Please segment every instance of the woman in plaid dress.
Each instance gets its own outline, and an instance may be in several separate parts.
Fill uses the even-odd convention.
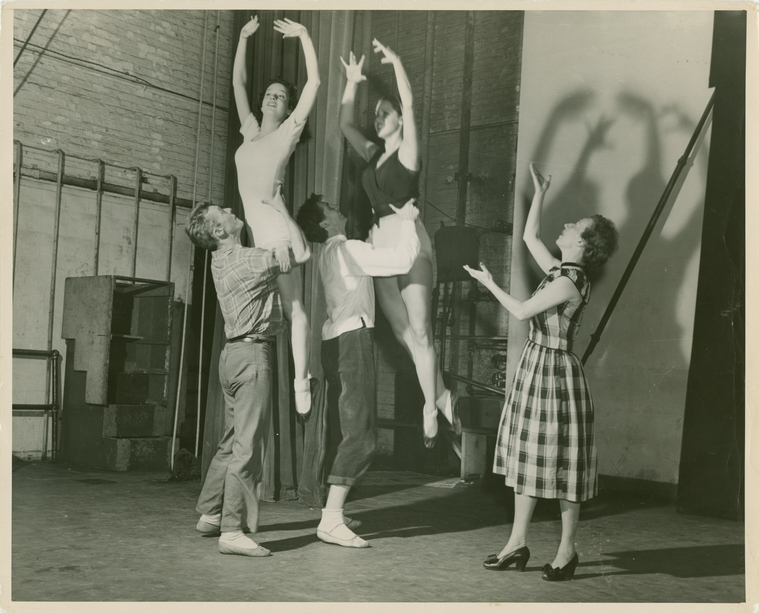
[[[562,519],[562,538],[554,560],[543,567],[543,579],[551,581],[571,579],[578,561],[574,543],[581,503],[597,494],[596,452],[593,430],[593,404],[580,360],[571,351],[584,308],[590,296],[590,286],[585,272],[601,267],[617,247],[617,233],[613,223],[599,215],[566,224],[556,243],[561,250],[562,260],[555,259],[540,238],[540,220],[543,200],[550,183],[531,164],[535,194],[526,222],[523,238],[533,257],[547,275],[527,301],[517,300],[498,287],[484,264],[479,271],[465,266],[470,275],[485,285],[509,312],[521,320],[530,319],[530,330],[501,419],[493,471],[504,475],[506,484],[515,490],[515,515],[510,538],[500,553],[485,560],[484,567],[493,570],[502,570],[515,563],[518,570],[523,570],[530,556],[525,537],[538,498],[559,499]]]

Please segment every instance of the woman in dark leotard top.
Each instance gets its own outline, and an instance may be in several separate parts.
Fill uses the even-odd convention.
[[[354,125],[354,103],[358,84],[367,78],[362,74],[363,56],[358,63],[352,51],[347,64],[341,59],[346,70],[347,82],[341,105],[340,127],[353,148],[370,164],[361,178],[377,220],[370,233],[369,240],[377,247],[393,247],[400,237],[400,218],[389,205],[399,207],[418,196],[418,180],[421,162],[410,83],[398,55],[374,39],[374,52],[383,54],[381,63],[393,65],[401,101],[389,97],[381,98],[376,107],[374,125],[378,135],[384,142],[384,149],[365,137]],[[381,307],[396,337],[412,357],[424,396],[424,440],[426,446],[433,447],[438,430],[437,413],[439,409],[459,434],[460,422],[457,414],[456,395],[445,387],[433,341],[431,318],[431,297],[433,274],[431,242],[422,222],[418,219],[416,225],[421,245],[421,251],[408,274],[390,278],[374,278],[375,290]]]

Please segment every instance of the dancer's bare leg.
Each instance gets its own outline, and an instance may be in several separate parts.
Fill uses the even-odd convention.
[[[310,327],[302,296],[302,268],[296,267],[290,273],[278,275],[277,282],[281,296],[284,314],[290,325],[292,350],[294,366],[294,382],[296,408],[299,414],[305,414],[310,411],[311,403],[310,387],[308,381],[308,373],[310,353]]]

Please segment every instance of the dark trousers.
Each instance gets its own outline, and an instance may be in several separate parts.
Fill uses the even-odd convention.
[[[226,344],[221,353],[219,364],[219,374],[225,401],[225,431],[216,453],[209,466],[196,508],[199,513],[210,515],[221,513],[221,532],[240,530],[245,524],[255,534],[258,526],[260,490],[263,470],[265,446],[272,415],[272,347],[270,343],[253,343],[239,342]]]
[[[327,384],[327,400],[329,424],[327,462],[329,469],[328,483],[353,486],[367,471],[377,446],[376,378],[375,374],[373,329],[363,328],[344,333],[338,337],[322,342],[322,364]]]

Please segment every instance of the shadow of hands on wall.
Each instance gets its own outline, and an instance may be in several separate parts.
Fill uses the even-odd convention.
[[[598,196],[598,189],[595,183],[586,178],[587,165],[592,154],[596,151],[607,147],[606,136],[614,121],[601,115],[595,125],[589,125],[587,139],[580,151],[569,179],[560,188],[548,191],[549,196],[544,206],[541,222],[541,233],[548,248],[558,257],[558,250],[554,245],[555,240],[561,232],[564,224],[597,212]],[[588,113],[596,98],[596,93],[590,89],[582,89],[571,93],[559,100],[551,112],[539,137],[530,161],[534,161],[543,174],[551,174],[549,169],[540,167],[541,160],[549,159],[551,150],[562,127],[577,121]],[[529,210],[534,192],[531,176],[528,174],[524,179],[521,204],[525,218]],[[536,287],[542,279],[542,273],[530,257],[524,272],[529,275],[528,286]],[[557,211],[555,202],[561,207],[561,211]]]
[[[685,286],[687,269],[698,248],[701,227],[700,202],[679,202],[680,191],[689,174],[687,166],[680,176],[642,253],[641,258],[631,276],[631,280],[646,274],[650,276],[645,285],[652,290],[648,301],[630,295],[630,287],[625,288],[616,309],[618,313],[610,319],[606,336],[623,340],[614,344],[599,343],[598,352],[629,352],[624,346],[626,341],[657,343],[659,366],[676,369],[685,369],[690,361],[686,350],[660,343],[661,341],[688,337],[692,331],[685,328],[679,311]],[[640,122],[644,135],[641,167],[629,179],[625,192],[627,216],[617,226],[620,237],[620,253],[629,260],[638,244],[664,192],[670,177],[663,174],[665,165],[675,171],[677,159],[663,161],[662,126],[669,125],[666,133],[680,133],[688,139],[693,133],[697,123],[675,104],[666,105],[658,111],[650,101],[630,91],[623,91],[616,98],[620,112],[635,122]],[[705,184],[707,153],[699,155],[696,149],[702,179]],[[674,210],[675,214],[670,232],[663,231]]]

